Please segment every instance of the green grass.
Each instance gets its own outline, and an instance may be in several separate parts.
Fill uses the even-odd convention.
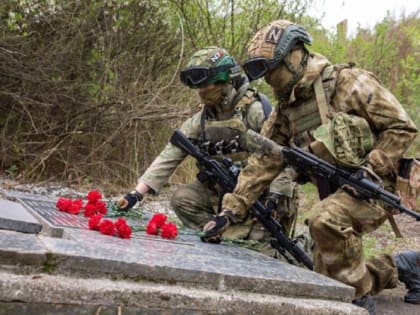
[[[393,245],[388,245],[384,247],[380,246],[380,245],[377,238],[373,236],[364,236],[363,239],[363,245],[364,257],[367,259],[371,257],[375,256],[379,254],[391,254],[393,249]]]
[[[309,216],[309,211],[315,203],[319,201],[318,193],[317,190],[316,186],[310,183],[308,183],[303,185],[299,186],[299,198],[300,198],[299,202],[298,215],[297,222],[303,224],[305,219]]]
[[[53,273],[56,269],[59,263],[58,259],[53,255],[53,253],[48,252],[46,255],[46,259],[42,266],[42,271],[46,273]]]

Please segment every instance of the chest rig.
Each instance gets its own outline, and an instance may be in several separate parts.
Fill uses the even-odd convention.
[[[244,135],[249,127],[247,120],[247,112],[250,105],[258,99],[253,90],[247,90],[239,100],[233,107],[232,117],[220,121],[212,110],[206,107],[203,110],[200,123],[200,135],[198,143],[199,148],[214,158],[222,157],[221,156],[230,158],[234,161],[241,161],[246,159],[248,155],[248,152]]]
[[[340,71],[346,68],[351,68],[353,64],[342,64],[338,65],[330,65],[324,68],[321,74],[313,82],[311,86],[298,89],[295,92],[298,98],[282,111],[287,116],[292,136],[291,142],[300,147],[307,147],[314,139],[311,132],[322,125],[327,123],[329,118],[335,112],[330,103],[331,99],[334,94],[338,75]]]

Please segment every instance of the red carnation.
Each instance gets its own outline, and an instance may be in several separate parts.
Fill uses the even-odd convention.
[[[85,206],[84,216],[86,217],[90,217],[96,214],[98,214],[98,212],[94,203],[90,203],[88,202]]]
[[[106,219],[99,223],[99,231],[103,234],[110,235],[114,235],[116,231],[116,229],[115,225],[111,220],[107,219]]]
[[[99,230],[99,226],[101,222],[102,218],[102,214],[98,214],[91,216],[88,222],[89,229],[94,230]]]
[[[91,217],[91,216],[99,213],[104,214],[108,213],[107,212],[106,202],[105,204],[105,202],[98,200],[94,202],[88,202],[85,207],[85,210],[84,215],[87,217]]]
[[[127,223],[125,219],[121,217],[120,217],[115,221],[115,225],[117,228],[122,225],[127,225]]]
[[[177,227],[174,223],[170,222],[166,223],[161,226],[161,237],[164,238],[170,239],[174,239],[177,237],[178,233]]]
[[[152,235],[158,235],[158,230],[157,226],[155,222],[149,221],[149,223],[147,225],[146,229],[146,233]]]
[[[70,208],[72,204],[72,200],[71,199],[63,198],[59,198],[56,203],[56,208],[61,211],[67,212],[69,208]]]
[[[120,238],[124,238],[128,239],[131,237],[131,233],[132,231],[130,226],[126,223],[125,219],[119,217],[115,223],[115,224],[118,235]]]
[[[150,221],[151,222],[155,223],[157,228],[160,228],[165,222],[167,218],[167,216],[161,213],[157,213],[153,215]]]
[[[67,212],[71,214],[79,214],[80,211],[82,207],[83,203],[84,202],[80,199],[79,199],[72,201],[69,207],[68,206]]]
[[[100,192],[96,190],[91,190],[93,191],[89,191],[87,195],[87,200],[90,202],[95,202],[102,198],[102,196]]]
[[[96,208],[96,209],[99,213],[104,214],[108,213],[107,212],[107,210],[106,203],[103,201],[98,200],[95,202]]]

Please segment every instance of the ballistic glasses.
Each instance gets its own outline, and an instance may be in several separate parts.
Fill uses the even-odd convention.
[[[270,60],[266,58],[262,57],[253,57],[255,58],[248,59],[242,66],[250,81],[256,80],[264,76],[270,71],[274,69],[281,61],[275,60]]]
[[[182,83],[192,88],[197,88],[205,85],[209,83],[213,83],[217,81],[223,77],[223,79],[228,80],[229,76],[227,73],[225,76],[218,76],[219,73],[224,72],[230,69],[233,65],[222,65],[215,67],[210,68],[208,67],[198,66],[190,67],[186,69],[181,71],[180,75],[180,79]]]

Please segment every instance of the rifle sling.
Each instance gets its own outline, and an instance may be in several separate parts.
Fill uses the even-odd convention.
[[[388,215],[388,220],[392,228],[394,233],[397,238],[403,238],[403,236],[392,214],[390,212]]]

